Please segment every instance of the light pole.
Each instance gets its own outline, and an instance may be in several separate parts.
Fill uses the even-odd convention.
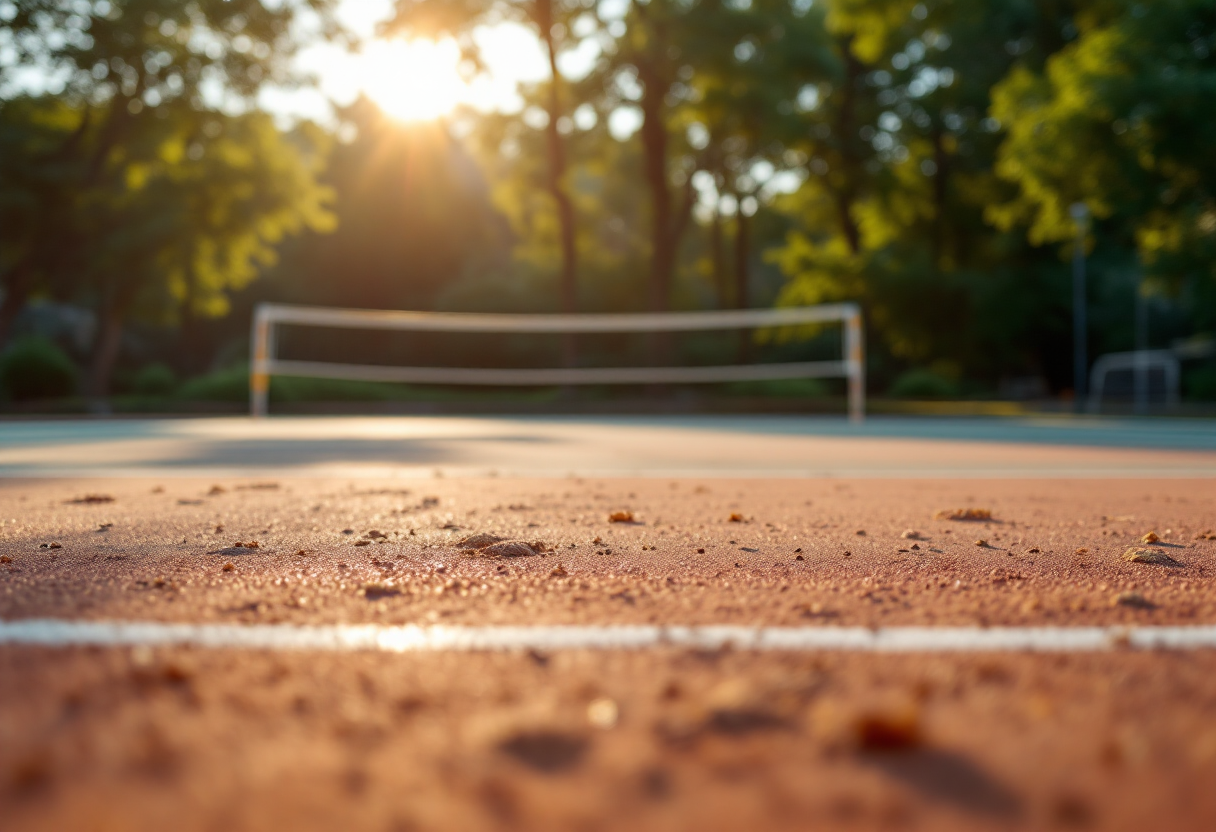
[[[1074,405],[1077,412],[1083,411],[1087,385],[1087,359],[1086,338],[1087,334],[1086,269],[1084,246],[1089,216],[1088,206],[1082,202],[1076,202],[1070,206],[1070,214],[1076,226],[1076,236],[1073,261],[1074,362]]]

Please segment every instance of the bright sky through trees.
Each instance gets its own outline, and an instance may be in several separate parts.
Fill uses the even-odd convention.
[[[393,117],[405,121],[430,120],[447,114],[462,104],[484,111],[516,111],[524,105],[516,86],[548,78],[547,62],[534,35],[522,26],[507,23],[481,29],[476,37],[488,70],[469,82],[460,72],[458,47],[451,41],[435,43],[423,40],[383,39],[375,37],[377,25],[390,15],[391,3],[386,0],[345,0],[337,14],[348,28],[365,41],[359,53],[351,54],[338,44],[322,43],[301,51],[297,65],[318,77],[318,88],[294,90],[268,89],[262,93],[262,105],[278,114],[307,117],[323,121],[329,120],[328,100],[347,105],[363,92]],[[576,53],[566,56],[582,66],[563,67],[576,76],[586,72],[595,56]]]

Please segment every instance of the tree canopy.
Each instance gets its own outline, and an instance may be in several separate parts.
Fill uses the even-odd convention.
[[[994,393],[1004,379],[1033,378],[1056,392],[1072,386],[1070,266],[1076,228],[1068,207],[1082,201],[1093,215],[1083,243],[1093,265],[1091,354],[1131,347],[1136,298],[1147,292],[1158,298],[1149,338],[1160,346],[1216,330],[1216,115],[1216,9],[1201,0],[419,0],[397,1],[379,33],[386,37],[455,39],[469,78],[488,73],[478,34],[509,22],[533,34],[548,76],[521,87],[522,107],[497,113],[462,108],[430,124],[395,123],[366,98],[336,111],[333,125],[287,124],[258,109],[264,86],[312,83],[294,59],[308,37],[343,41],[333,0],[108,0],[29,0],[0,12],[0,339],[28,298],[52,297],[88,305],[99,315],[91,388],[103,391],[125,321],[190,322],[271,297],[327,304],[416,308],[615,311],[860,301],[869,320],[871,376],[884,388],[908,371],[929,369],[955,389]],[[39,90],[19,83],[34,68],[45,83]],[[216,324],[235,339],[245,323]]]

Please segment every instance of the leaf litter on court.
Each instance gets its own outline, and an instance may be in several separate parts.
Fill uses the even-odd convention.
[[[941,520],[970,521],[989,521],[993,519],[993,515],[990,509],[969,507],[965,508],[944,509],[937,511],[934,515],[934,519]]]

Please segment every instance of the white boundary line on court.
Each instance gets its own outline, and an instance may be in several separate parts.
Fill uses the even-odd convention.
[[[891,653],[1008,652],[1094,652],[1118,649],[1185,650],[1216,648],[1216,626],[964,627],[752,627],[728,625],[694,626],[414,626],[348,625],[306,626],[283,624],[204,624],[116,621],[74,621],[51,619],[0,621],[0,645],[52,646],[167,647],[182,646],[269,650],[377,651],[396,652],[556,650],[605,650],[672,648],[711,650],[726,648],[765,651],[829,651]]]

